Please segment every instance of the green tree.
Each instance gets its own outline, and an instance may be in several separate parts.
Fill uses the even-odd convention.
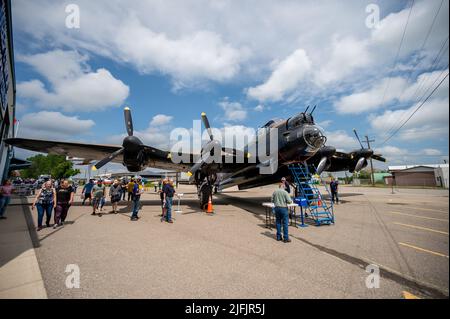
[[[66,160],[66,157],[62,155],[55,155],[51,154],[47,155],[40,155],[42,154],[31,157],[27,159],[32,163],[30,167],[26,169],[21,172],[21,176],[25,178],[36,178],[40,175],[45,175],[49,174],[53,178],[57,179],[62,178],[67,178],[79,174],[80,170],[73,168],[73,162]]]

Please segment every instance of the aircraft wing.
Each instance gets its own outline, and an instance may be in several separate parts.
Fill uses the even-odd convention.
[[[83,158],[85,161],[90,160],[100,160],[105,157],[121,148],[121,146],[115,145],[91,144],[68,142],[50,141],[20,138],[11,138],[9,139],[5,139],[5,143],[16,147],[38,152],[68,156],[72,157]],[[121,163],[122,161],[122,156],[119,156],[114,159],[114,162]]]
[[[37,152],[61,155],[72,157],[82,160],[82,164],[99,161],[122,148],[122,146],[118,145],[92,144],[72,142],[51,141],[22,138],[5,139],[5,143],[17,147]],[[148,167],[182,171],[186,171],[191,167],[194,160],[194,154],[189,154],[190,163],[174,163],[168,151],[164,151],[153,147],[144,145],[143,150],[146,154],[148,159]],[[123,156],[119,155],[110,161],[118,163],[123,163]],[[234,169],[234,164],[223,164],[223,169]],[[229,156],[234,157],[231,150],[227,149],[227,154],[222,156]],[[225,163],[225,157],[222,162]]]

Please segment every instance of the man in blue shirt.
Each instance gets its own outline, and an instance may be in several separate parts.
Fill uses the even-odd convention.
[[[132,210],[131,221],[136,221],[139,219],[138,214],[140,207],[140,199],[144,189],[143,188],[142,181],[141,177],[137,177],[133,187],[132,196]]]
[[[168,223],[173,223],[171,216],[172,210],[173,197],[175,194],[175,192],[173,180],[169,180],[169,182],[164,185],[162,190],[163,194],[163,202],[164,208],[166,208],[165,218]]]
[[[83,190],[82,188],[82,192],[83,198],[82,204],[83,206],[87,198],[88,200],[89,198],[89,205],[91,205],[91,192],[94,186],[94,183],[92,179],[90,179],[88,183],[84,185]]]
[[[330,187],[332,199],[332,203],[333,203],[337,202],[335,203],[339,204],[338,191],[338,181],[337,181],[333,178],[331,178]]]

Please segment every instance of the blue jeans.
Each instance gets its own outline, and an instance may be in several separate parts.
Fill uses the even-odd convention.
[[[333,192],[332,190],[331,194],[332,196],[332,200],[333,204],[335,202],[339,203],[338,193],[337,192]]]
[[[166,206],[165,204],[166,210],[166,221],[170,221],[172,219],[171,214],[172,216],[172,210],[173,198],[171,197],[166,197]]]
[[[53,203],[49,204],[44,204],[46,205],[41,204],[37,204],[36,206],[38,214],[38,227],[42,227],[43,218],[44,216],[44,212],[46,215],[46,222],[47,226],[50,222],[53,208]]]
[[[3,216],[10,201],[10,196],[1,196],[0,199],[0,217],[4,217]]]
[[[138,217],[138,213],[140,206],[140,199],[133,199],[132,202],[132,215],[131,217],[133,218]]]
[[[289,221],[289,217],[288,208],[286,207],[274,207],[276,222],[277,235],[277,239],[282,239],[286,240],[289,239],[288,228]],[[281,232],[281,228],[283,228],[283,239],[281,233]]]

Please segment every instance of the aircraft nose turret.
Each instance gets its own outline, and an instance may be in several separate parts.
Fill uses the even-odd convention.
[[[298,138],[302,137],[308,146],[311,150],[312,151],[316,151],[322,147],[324,145],[326,141],[326,137],[324,135],[322,131],[318,126],[314,125],[304,125],[302,129],[298,132]]]

